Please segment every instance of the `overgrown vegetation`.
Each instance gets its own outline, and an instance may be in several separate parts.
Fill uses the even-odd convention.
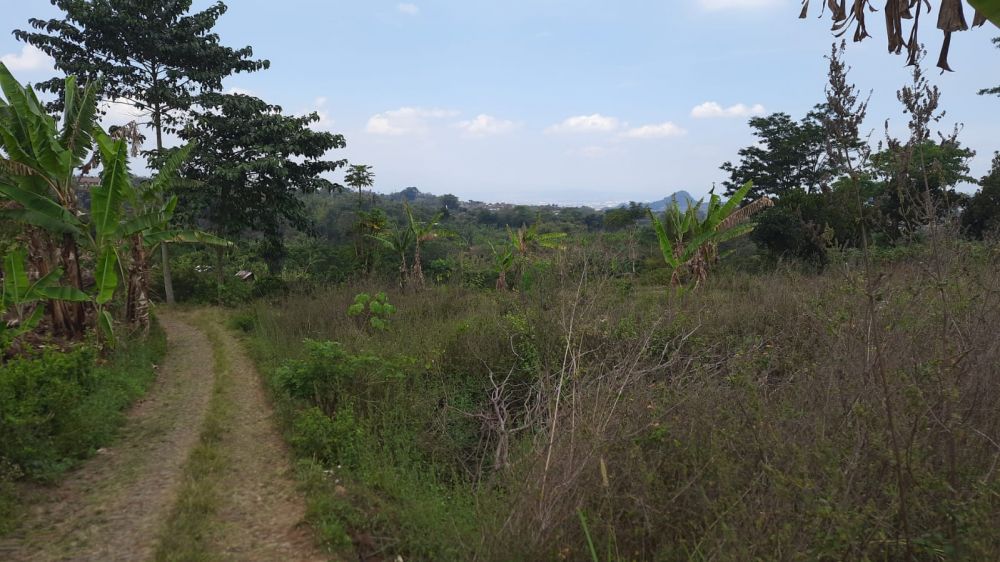
[[[585,514],[597,551],[617,560],[709,558],[739,560],[774,557],[808,559],[905,558],[907,538],[915,558],[988,558],[1000,548],[992,531],[1000,522],[997,433],[1000,423],[992,406],[1000,359],[990,326],[1000,318],[1000,250],[950,239],[938,247],[920,246],[911,258],[877,267],[874,274],[885,278],[876,318],[885,388],[872,373],[865,279],[861,262],[848,259],[818,277],[787,270],[762,275],[720,274],[680,299],[629,284],[623,290],[607,270],[590,266],[601,252],[570,251],[538,287],[515,298],[456,287],[389,296],[399,309],[391,332],[368,332],[342,314],[358,288],[344,287],[254,308],[243,327],[251,325],[258,357],[268,368],[311,498],[310,518],[330,545],[419,559],[590,559],[578,512]],[[905,474],[909,533],[902,532],[896,466]],[[895,458],[883,408],[888,400],[900,445],[900,459]]]
[[[648,227],[589,233],[554,216],[496,235],[470,227],[458,212],[442,222],[462,239],[486,239],[494,259],[476,262],[460,249],[461,273],[423,291],[393,290],[387,297],[399,309],[388,331],[375,331],[338,313],[382,284],[370,278],[255,305],[238,317],[266,370],[310,497],[310,518],[329,546],[347,555],[427,560],[984,559],[1000,552],[994,529],[1000,522],[1000,421],[993,407],[1000,354],[990,327],[1000,319],[1000,251],[995,242],[962,238],[953,186],[962,178],[969,155],[952,136],[930,143],[930,126],[939,119],[938,94],[917,71],[898,96],[911,118],[909,139],[889,138],[878,152],[859,139],[868,104],[849,80],[841,46],[830,52],[830,81],[822,114],[824,183],[813,190],[767,188],[776,197],[737,209],[751,186],[736,189],[728,204],[714,197],[707,210],[668,207],[664,223],[653,213]],[[778,216],[803,230],[804,243],[788,247],[811,267],[722,265],[708,275],[721,243],[738,254],[746,247],[731,241],[753,227],[731,228],[763,210],[756,240],[787,244]],[[558,244],[533,245],[538,228],[565,228],[573,237]],[[497,284],[472,282],[467,268],[492,266]],[[669,282],[695,285],[695,291],[663,291]]]
[[[923,13],[926,1],[891,2],[884,7],[890,52],[908,52],[914,78],[897,93],[910,135],[874,143],[864,129],[869,102],[849,79],[844,43],[831,47],[826,98],[800,121],[781,112],[749,122],[760,141],[723,165],[727,200],[671,201],[661,213],[634,202],[609,210],[494,204],[422,193],[414,187],[378,196],[373,166],[325,158],[347,145],[343,135],[312,130],[320,115],[291,116],[255,96],[221,92],[224,77],[269,67],[248,48],[224,48],[212,30],[226,5],[190,14],[192,2],[54,1],[65,19],[35,20],[15,35],[53,57],[58,68],[90,80],[50,80],[39,87],[61,95],[47,105],[0,66],[0,249],[4,273],[0,304],[0,532],[16,515],[17,480],[48,482],[110,439],[124,409],[147,386],[164,339],[131,339],[151,327],[151,298],[241,306],[231,325],[246,333],[270,389],[308,499],[308,517],[326,547],[346,560],[986,560],[1000,554],[1000,351],[994,329],[1000,319],[1000,155],[973,197],[961,194],[974,153],[958,141],[958,129],[940,134],[940,92],[922,75],[917,16],[905,40],[901,21]],[[156,560],[206,560],[221,490],[222,452],[231,419],[223,390],[232,384],[216,330],[205,327],[215,349],[215,389],[199,442],[188,459],[178,500],[161,534]],[[137,123],[107,132],[98,125],[99,102],[123,98],[147,110],[157,146],[146,155],[157,174],[147,182],[129,174],[143,141]],[[837,32],[856,26],[855,40],[865,39],[865,0],[827,4]],[[950,34],[967,27],[959,0],[942,0],[938,24],[946,39],[937,65],[946,70]],[[180,248],[171,260],[166,243],[195,242],[214,248]],[[168,149],[162,136],[172,131],[189,144]],[[975,0],[977,24],[997,15]],[[85,190],[81,176],[99,170],[99,182]],[[343,169],[349,193],[327,176]],[[193,227],[245,242],[239,248]]]
[[[83,344],[66,349],[56,347],[36,350],[0,366],[0,513],[0,531],[10,530],[20,508],[14,481],[26,479],[35,482],[49,483],[111,440],[124,420],[124,409],[144,393],[156,375],[155,366],[166,351],[166,342],[162,332],[155,326],[147,339],[127,342],[104,361],[96,362],[97,351],[93,345]]]

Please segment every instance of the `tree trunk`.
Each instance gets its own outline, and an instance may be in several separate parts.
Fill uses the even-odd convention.
[[[216,246],[216,277],[218,285],[221,286],[225,283],[224,268],[224,248],[220,246]]]
[[[413,276],[416,280],[417,286],[422,289],[425,285],[425,281],[422,269],[421,260],[421,255],[419,242],[415,244],[414,263],[412,268]]]
[[[175,304],[175,299],[172,280],[172,275],[169,258],[169,252],[167,244],[161,244],[162,269],[164,288],[164,294],[167,304]],[[155,103],[153,107],[153,113],[152,117],[155,130],[156,138],[157,156],[161,156],[163,148],[162,131],[162,107],[159,103]],[[154,66],[154,89],[158,83],[156,76],[157,71]]]
[[[408,270],[405,253],[401,253],[401,259],[399,283],[400,289],[405,289],[406,283],[406,279],[408,274]]]
[[[77,242],[71,234],[64,234],[61,255],[67,276],[73,287],[79,290],[83,289],[82,273],[79,263],[79,252]],[[72,324],[71,330],[74,336],[83,334],[86,326],[86,312],[83,303],[82,302],[66,303],[69,315],[68,321]]]
[[[147,334],[150,328],[149,307],[149,273],[148,258],[140,236],[136,235],[133,239],[133,246],[131,260],[128,270],[126,310],[126,321],[131,325],[137,327]]]
[[[36,271],[38,278],[43,277],[60,267],[59,251],[48,235],[32,228],[32,233],[29,239],[29,259]],[[48,304],[53,334],[72,339],[77,335],[72,315],[67,302],[62,301],[50,300]]]
[[[164,294],[167,304],[175,304],[175,299],[172,281],[172,276],[169,258],[169,253],[166,244],[161,244],[162,269],[164,286]]]

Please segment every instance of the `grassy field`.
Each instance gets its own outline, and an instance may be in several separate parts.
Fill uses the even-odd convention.
[[[683,296],[603,274],[586,249],[568,251],[522,293],[476,291],[448,285],[417,293],[388,292],[388,300],[399,309],[383,332],[345,314],[356,294],[381,287],[347,286],[254,307],[235,317],[234,324],[251,334],[254,352],[270,381],[310,499],[310,519],[330,546],[371,556],[424,560],[739,560],[766,559],[988,559],[1000,551],[1000,410],[1000,347],[994,331],[1000,316],[1000,254],[996,246],[967,244],[949,237],[868,266],[846,256],[819,275],[787,270],[758,274],[723,273]]]

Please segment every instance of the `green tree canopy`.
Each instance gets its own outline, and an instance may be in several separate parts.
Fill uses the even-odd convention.
[[[957,140],[947,139],[943,141],[926,140],[905,149],[888,149],[872,156],[872,176],[882,183],[880,209],[886,223],[884,229],[890,237],[895,238],[903,234],[906,226],[928,221],[927,210],[942,216],[952,211],[961,197],[954,188],[963,181],[972,183],[976,180],[969,176],[969,161],[976,154],[971,150],[961,146]]]
[[[254,60],[251,46],[235,49],[223,46],[213,28],[228,7],[220,1],[202,11],[190,14],[192,0],[50,0],[65,13],[64,18],[28,20],[34,31],[14,30],[15,37],[36,47],[52,57],[58,69],[85,82],[101,81],[100,99],[127,102],[150,114],[151,123],[159,135],[162,127],[175,128],[201,92],[221,90],[224,78],[234,73],[260,70],[270,66],[267,60]],[[62,79],[54,78],[37,85],[41,91],[61,92]]]
[[[235,49],[223,46],[213,27],[228,8],[220,0],[201,12],[190,13],[193,0],[50,0],[52,4],[64,12],[64,17],[46,20],[30,18],[29,25],[36,31],[14,30],[15,37],[36,47],[51,56],[59,70],[88,82],[101,81],[98,99],[110,102],[128,103],[149,114],[147,125],[154,129],[157,155],[153,162],[163,162],[163,132],[176,130],[187,119],[191,107],[202,93],[222,90],[222,79],[234,73],[255,71],[270,67],[267,60],[254,60],[250,46]],[[164,288],[167,301],[172,303],[174,299],[170,266],[167,248],[162,246]],[[59,93],[63,87],[60,79],[54,78],[38,85],[41,90]],[[61,101],[52,103],[57,109]]]
[[[310,225],[300,193],[341,190],[341,186],[321,177],[346,165],[346,160],[325,160],[329,150],[344,148],[346,144],[342,135],[310,130],[309,126],[320,119],[315,113],[301,117],[284,115],[279,107],[248,95],[211,93],[203,96],[204,110],[198,113],[193,123],[181,132],[182,139],[198,141],[198,145],[184,169],[184,176],[194,182],[181,193],[185,207],[196,211],[189,219],[206,226],[219,235],[232,239],[252,232],[277,242],[285,225],[308,230]]]
[[[991,233],[1000,234],[1000,154],[995,152],[990,173],[980,180],[981,189],[971,198],[962,217],[962,223],[964,228],[969,235],[976,238],[981,238]]]
[[[749,123],[758,142],[739,151],[740,160],[737,165],[727,161],[720,168],[731,176],[723,185],[726,189],[726,195],[731,196],[748,182],[754,182],[749,197],[756,198],[767,195],[779,197],[790,190],[800,188],[810,192],[822,191],[834,175],[826,154],[826,134],[821,120],[822,105],[797,122],[784,112],[750,119]]]
[[[358,190],[359,200],[363,197],[363,189],[372,187],[374,183],[374,172],[371,165],[358,164],[351,165],[345,177],[345,183],[350,187]]]

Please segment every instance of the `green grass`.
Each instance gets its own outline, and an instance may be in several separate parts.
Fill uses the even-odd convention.
[[[184,467],[182,475],[182,486],[176,502],[160,535],[155,556],[157,562],[197,562],[217,559],[211,549],[211,540],[215,527],[213,521],[220,499],[220,483],[226,464],[222,443],[228,431],[232,406],[226,399],[227,389],[232,382],[229,373],[229,361],[224,349],[224,345],[214,324],[203,317],[199,325],[206,333],[213,350],[213,370],[215,375],[212,393],[197,445],[192,451]]]

